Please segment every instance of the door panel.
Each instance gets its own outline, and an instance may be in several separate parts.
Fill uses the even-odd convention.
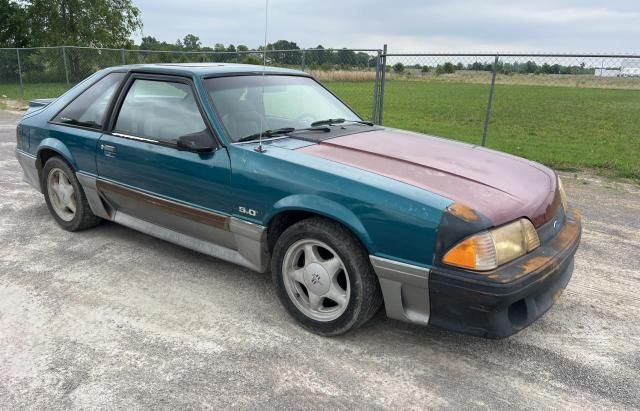
[[[220,149],[212,153],[200,154],[178,150],[174,148],[106,134],[98,141],[97,166],[99,177],[130,189],[171,201],[183,206],[215,212],[227,216],[231,209],[229,194],[230,164],[226,149]],[[103,194],[124,212],[145,220],[158,220],[154,216],[144,211],[141,203],[148,203],[154,200],[142,197],[127,196],[127,201],[123,201],[122,194],[104,190]]]
[[[230,181],[230,163],[227,151],[224,147],[208,153],[198,153],[178,150],[176,143],[180,137],[195,132],[208,133],[208,128],[201,114],[191,83],[187,79],[134,75],[128,80],[116,105],[117,117],[112,119],[113,131],[102,135],[98,143],[97,160],[97,169],[100,180],[97,186],[101,193],[117,211],[201,239],[227,246],[233,246],[231,235],[228,231],[228,216],[231,210],[229,185]]]

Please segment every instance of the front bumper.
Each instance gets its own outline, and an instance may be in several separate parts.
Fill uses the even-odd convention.
[[[433,267],[430,273],[429,287],[430,301],[430,313],[429,324],[464,333],[491,338],[501,338],[509,336],[523,329],[544,314],[557,300],[571,278],[574,265],[574,256],[579,244],[581,233],[581,225],[579,213],[571,208],[564,219],[564,224],[560,224],[555,220],[547,224],[560,225],[560,229],[536,250],[508,264],[490,272],[480,274],[458,269],[442,267]],[[547,231],[555,228],[547,226]]]

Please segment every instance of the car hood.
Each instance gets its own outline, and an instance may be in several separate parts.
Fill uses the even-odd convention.
[[[495,225],[500,225],[521,217],[528,217],[537,228],[554,215],[559,202],[555,172],[542,165],[517,157],[478,146],[401,130],[383,129],[375,131],[338,137],[300,148],[302,152],[378,174],[424,189],[450,199],[482,214]]]

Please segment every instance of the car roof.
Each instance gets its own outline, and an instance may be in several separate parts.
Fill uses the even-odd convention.
[[[264,67],[260,65],[239,64],[231,63],[157,63],[155,64],[141,64],[118,66],[109,68],[108,71],[114,71],[124,69],[128,71],[134,71],[147,72],[161,74],[188,75],[194,75],[202,77],[207,77],[224,76],[236,74],[262,74],[264,70],[265,74],[296,75],[308,76],[310,75],[302,71],[277,67]]]

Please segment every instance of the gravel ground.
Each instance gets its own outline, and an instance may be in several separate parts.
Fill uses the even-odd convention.
[[[591,409],[640,407],[640,231],[640,190],[637,185],[612,182],[582,174],[564,176],[569,195],[584,214],[583,242],[578,252],[574,276],[559,302],[544,317],[520,333],[506,340],[492,341],[390,321],[380,312],[370,323],[346,336],[328,339],[305,332],[291,320],[277,302],[270,278],[109,223],[74,235],[58,228],[48,213],[43,197],[24,183],[14,152],[16,115],[0,111],[0,376],[0,409],[127,408],[181,409],[186,408],[351,408],[364,409],[399,408],[570,408]]]

